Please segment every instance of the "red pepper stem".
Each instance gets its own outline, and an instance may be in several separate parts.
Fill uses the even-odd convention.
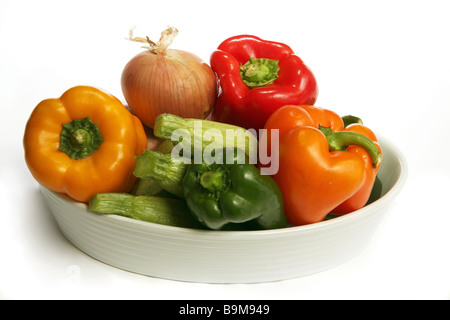
[[[278,77],[279,66],[278,65],[279,60],[275,60],[263,58],[254,58],[250,57],[249,61],[245,64],[240,67],[240,71],[241,77],[244,83],[250,88],[260,87],[265,86],[274,82]]]
[[[375,169],[380,163],[382,159],[382,155],[377,147],[371,139],[366,136],[359,133],[348,131],[343,131],[335,132],[329,128],[323,127],[319,127],[319,130],[324,133],[328,141],[330,151],[343,151],[347,150],[348,146],[353,145],[359,146],[365,149],[369,154],[372,160],[372,164]]]

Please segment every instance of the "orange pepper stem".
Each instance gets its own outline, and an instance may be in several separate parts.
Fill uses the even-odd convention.
[[[75,119],[69,123],[64,124],[60,136],[60,146],[59,150],[67,154],[71,159],[82,159],[87,157],[96,151],[100,146],[103,141],[101,134],[96,124],[88,117],[81,119]]]
[[[344,123],[344,127],[346,127],[351,124],[357,123],[358,124],[363,124],[363,122],[361,118],[355,116],[349,115],[345,115],[347,116],[343,116],[342,119]]]
[[[372,160],[372,164],[375,169],[380,163],[382,159],[382,155],[377,147],[370,138],[366,136],[359,133],[348,131],[343,131],[335,132],[330,128],[319,126],[319,130],[325,135],[328,141],[329,149],[331,151],[344,151],[351,145],[356,145],[361,147],[365,149],[369,154]]]

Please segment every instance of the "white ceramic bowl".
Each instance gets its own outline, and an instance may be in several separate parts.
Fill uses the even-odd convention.
[[[41,187],[42,192],[63,234],[78,248],[93,258],[115,267],[144,275],[182,281],[214,283],[248,283],[272,281],[298,277],[319,272],[338,265],[357,255],[367,246],[385,213],[386,208],[400,191],[406,180],[407,170],[405,159],[396,147],[386,139],[380,137],[380,143],[383,149],[383,163],[379,173],[383,188],[381,198],[361,209],[343,216],[311,225],[264,231],[219,231],[197,230],[174,227],[138,221],[114,215],[101,215],[87,211],[86,205],[74,202],[65,196]]]

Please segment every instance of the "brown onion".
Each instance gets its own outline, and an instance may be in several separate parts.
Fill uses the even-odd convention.
[[[148,49],[131,59],[124,68],[121,79],[121,84],[124,96],[132,112],[146,125],[153,128],[155,118],[162,113],[169,113],[188,118],[206,118],[211,111],[216,101],[218,90],[216,75],[209,65],[204,62],[197,56],[188,52],[168,48],[178,31],[174,28],[169,28],[162,32],[160,39],[156,44],[148,38],[133,38],[132,29],[130,33],[130,40],[148,43]]]

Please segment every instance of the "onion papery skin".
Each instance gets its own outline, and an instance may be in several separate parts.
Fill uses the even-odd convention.
[[[218,83],[214,71],[196,55],[185,51],[173,49],[168,49],[163,53],[156,53],[149,50],[142,52],[130,60],[126,65],[122,73],[121,82],[124,97],[133,113],[148,127],[153,128],[155,119],[160,113],[171,113],[186,118],[192,118],[205,119],[210,113],[216,101],[218,92]]]

